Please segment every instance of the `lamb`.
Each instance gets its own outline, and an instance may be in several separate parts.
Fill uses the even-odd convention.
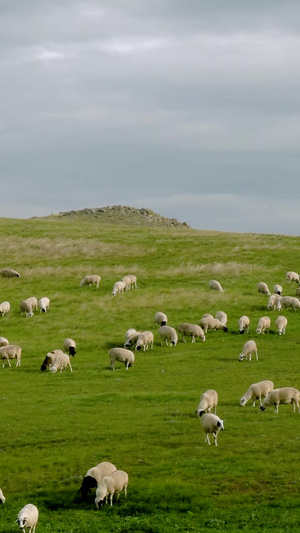
[[[272,381],[268,380],[263,380],[263,381],[250,385],[250,386],[246,392],[240,399],[240,405],[243,406],[247,403],[250,398],[253,402],[253,407],[255,407],[255,403],[257,399],[258,400],[260,404],[261,405],[262,405],[262,401],[261,400],[262,396],[266,397],[268,393],[272,391],[274,388],[274,384]]]
[[[205,341],[205,336],[204,332],[200,326],[196,324],[186,323],[182,323],[177,328],[178,332],[182,335],[182,338],[183,342],[186,342],[185,337],[188,336],[192,337],[192,343],[194,343],[196,338],[200,337],[204,343]]]
[[[113,506],[113,497],[115,493],[118,500],[120,492],[124,490],[125,496],[127,495],[128,479],[128,474],[121,470],[117,470],[104,477],[101,482],[98,486],[96,491],[96,495],[95,502],[97,509],[101,508],[106,499],[106,503],[109,496],[110,505]]]
[[[4,337],[0,337],[0,348],[1,346],[5,346],[9,345],[9,341]]]
[[[69,353],[69,355],[74,356],[75,356],[76,352],[76,343],[73,339],[69,338],[66,338],[63,343],[63,349],[64,351]]]
[[[241,316],[238,322],[239,333],[242,334],[246,333],[248,334],[249,332],[250,320],[248,316],[244,315],[242,316]]]
[[[7,301],[0,303],[0,314],[3,316],[9,312],[10,310],[10,303]]]
[[[2,277],[11,278],[15,277],[20,278],[20,274],[16,271],[12,269],[7,268],[0,270],[0,276]]]
[[[199,404],[197,409],[196,412],[200,418],[205,412],[210,412],[213,407],[216,415],[216,409],[218,402],[218,395],[216,391],[211,389],[206,391],[201,395]]]
[[[227,326],[217,319],[212,317],[212,318],[208,316],[209,317],[202,317],[199,322],[199,324],[203,330],[205,334],[207,333],[208,329],[217,330],[222,330],[226,332],[228,331],[228,330]]]
[[[43,297],[39,300],[38,304],[40,309],[40,312],[47,312],[49,309],[50,303],[50,299],[47,297]]]
[[[143,346],[143,351],[148,350],[149,344],[151,347],[151,349],[153,349],[153,345],[154,339],[153,333],[150,331],[143,331],[139,336],[136,342],[136,350],[140,351]]]
[[[48,352],[43,363],[41,367],[42,372],[43,371],[49,368],[52,373],[56,373],[59,369],[62,373],[62,370],[67,368],[68,365],[72,373],[72,368],[69,355],[60,350],[53,350],[52,352]]]
[[[38,306],[38,301],[36,297],[31,297],[27,298],[27,300],[30,304],[32,308],[32,310],[37,310]]]
[[[265,294],[270,296],[271,294],[267,285],[265,282],[259,282],[257,286],[258,292],[262,294]]]
[[[141,334],[141,332],[134,330],[133,331],[133,332],[127,339],[124,344],[124,348],[130,349],[131,348],[135,348],[138,339]]]
[[[165,344],[168,346],[176,346],[178,341],[178,337],[175,328],[165,325],[161,326],[158,330],[158,334],[160,335],[161,343],[161,347]]]
[[[226,313],[222,311],[218,311],[217,313],[216,311],[215,318],[217,319],[225,325],[227,324],[227,315]]]
[[[297,297],[285,296],[285,297],[281,297],[281,298],[277,303],[276,308],[277,310],[281,310],[281,308],[285,308],[290,307],[295,310],[298,309],[300,309],[300,302]]]
[[[205,441],[208,445],[212,444],[210,443],[209,434],[213,434],[215,447],[216,445],[217,447],[217,437],[220,430],[224,430],[224,422],[217,415],[209,413],[205,414],[203,414],[200,419],[203,431],[206,433],[206,437]]]
[[[114,371],[115,369],[115,362],[117,361],[125,364],[125,366],[126,370],[134,364],[135,358],[134,353],[131,351],[124,348],[118,347],[117,347],[110,349],[108,352],[110,359],[110,366]]]
[[[209,288],[210,290],[214,290],[224,292],[224,291],[221,285],[218,281],[214,280],[210,280],[209,283]]]
[[[278,413],[279,404],[292,404],[294,413],[295,413],[295,407],[297,404],[298,412],[300,412],[299,403],[300,391],[292,387],[284,387],[282,388],[275,389],[268,394],[264,400],[262,405],[261,405],[259,410],[264,411],[268,406],[275,405],[275,412]]]
[[[16,345],[12,345],[8,344],[10,345],[0,347],[0,357],[3,361],[3,368],[5,365],[5,360],[7,361],[9,366],[11,367],[10,360],[16,358],[16,367],[21,365],[21,359],[22,349],[20,346]]]
[[[277,327],[279,335],[285,334],[286,329],[287,325],[287,318],[281,315],[279,316],[278,316],[275,323]]]
[[[125,283],[122,281],[118,281],[114,283],[112,292],[112,296],[117,295],[115,294],[119,293],[123,294],[125,287]]]
[[[286,274],[286,281],[287,279],[288,283],[295,282],[299,284],[300,282],[299,278],[299,274],[295,272],[291,271],[288,271]]]
[[[156,312],[154,316],[154,326],[159,325],[159,326],[163,326],[167,324],[168,320],[167,316],[165,313],[161,312]]]
[[[271,321],[269,317],[268,316],[264,316],[259,319],[258,325],[256,331],[257,334],[261,334],[259,333],[266,334],[264,333],[268,330],[269,331],[271,325]]]
[[[96,288],[99,288],[99,284],[101,280],[101,276],[97,275],[88,275],[83,278],[79,286],[84,286],[88,285],[90,287],[95,284]]]
[[[5,503],[6,499],[4,495],[3,494],[2,490],[0,488],[0,501],[3,505]]]
[[[281,300],[282,296],[274,293],[269,298],[267,306],[268,309],[276,309],[277,305],[277,303]]]
[[[38,518],[39,514],[38,509],[35,505],[31,504],[27,504],[19,511],[17,520],[15,521],[18,523],[19,527],[22,531],[22,533],[25,533],[25,528],[29,530],[28,533],[35,533],[35,529],[38,521]]]
[[[244,359],[248,360],[248,355],[249,357],[249,361],[251,361],[252,354],[253,352],[256,356],[256,360],[258,360],[258,356],[257,347],[255,341],[251,340],[250,340],[245,343],[239,356],[239,361],[241,361]]]
[[[107,462],[102,462],[95,466],[89,469],[86,473],[81,486],[79,490],[81,493],[82,499],[86,499],[87,496],[90,489],[97,487],[101,482],[104,477],[117,470],[114,464]]]
[[[282,286],[278,284],[275,284],[273,288],[273,293],[278,295],[282,295],[282,290],[283,292]]]
[[[31,303],[27,300],[21,300],[19,306],[21,315],[25,314],[26,317],[30,317],[33,316],[33,311]]]

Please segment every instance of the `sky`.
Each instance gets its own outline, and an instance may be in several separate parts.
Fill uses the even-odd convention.
[[[2,0],[0,7],[0,136],[0,217],[25,218],[55,214],[64,211],[119,205],[151,209],[157,213],[187,223],[195,229],[300,235],[300,0],[84,0]]]

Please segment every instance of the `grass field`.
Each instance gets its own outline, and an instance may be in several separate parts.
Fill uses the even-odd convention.
[[[257,293],[257,283],[264,280],[271,289],[276,282],[282,284],[284,295],[294,295],[296,286],[285,281],[286,270],[300,271],[300,240],[296,237],[250,234],[231,234],[191,230],[110,225],[75,217],[21,220],[0,219],[1,245],[2,250],[0,268],[9,267],[21,273],[20,279],[0,278],[0,301],[10,301],[10,314],[0,318],[0,335],[23,347],[21,368],[1,367],[1,407],[0,484],[7,501],[0,509],[0,532],[7,533],[18,531],[15,520],[20,509],[28,502],[36,504],[41,514],[36,532],[92,533],[101,531],[119,533],[140,532],[159,533],[219,531],[289,532],[298,530],[300,523],[300,481],[299,464],[300,442],[300,414],[294,414],[291,406],[280,406],[278,416],[271,407],[262,413],[249,402],[243,409],[238,402],[251,383],[265,379],[274,380],[275,387],[292,386],[300,389],[300,313],[287,310],[282,313],[288,318],[287,335],[279,336],[274,328],[277,311],[267,311],[268,297]],[[87,502],[80,502],[78,491],[85,471],[105,459],[129,474],[128,497],[122,495],[115,505],[96,510],[93,492]],[[175,327],[181,322],[197,323],[204,313],[215,314],[220,309],[228,314],[228,332],[208,332],[206,342],[179,342],[176,347],[162,347],[152,322],[155,311],[165,311],[170,324]],[[123,345],[125,331],[129,328],[154,331],[155,349],[136,354],[136,364],[127,371],[119,363],[114,373],[109,367],[108,349]],[[219,396],[218,415],[224,420],[225,430],[219,434],[218,447],[208,446],[195,413],[201,393],[210,388],[217,389]],[[53,373],[39,371],[46,353],[61,346],[67,336],[77,341],[77,354],[72,360],[73,372]],[[37,313],[31,318],[20,317],[19,301],[32,296],[50,298],[50,313]],[[139,288],[111,297],[113,283],[128,273],[137,274]],[[259,360],[238,362],[238,356],[245,341],[251,338],[257,341]],[[270,334],[257,335],[255,331],[258,319],[268,314],[272,321]],[[100,289],[78,286],[86,274],[101,274]],[[243,313],[250,316],[250,334],[238,335],[237,321]],[[210,278],[219,280],[226,292],[222,293],[207,290]]]

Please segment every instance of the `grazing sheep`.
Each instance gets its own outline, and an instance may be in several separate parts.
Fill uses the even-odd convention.
[[[133,328],[128,329],[125,333],[125,340],[128,340],[135,332],[136,334],[136,330]]]
[[[214,280],[210,280],[209,283],[209,288],[210,290],[214,290],[224,292],[224,291],[221,285],[218,281]]]
[[[277,284],[275,284],[273,288],[273,293],[278,295],[282,295],[282,293],[283,289],[281,285]]]
[[[182,335],[182,338],[183,342],[186,342],[185,337],[187,336],[192,337],[192,343],[194,343],[196,338],[200,337],[204,343],[205,341],[205,336],[204,332],[200,326],[196,324],[186,323],[182,323],[177,327],[178,332]]]
[[[47,297],[43,297],[39,300],[38,304],[40,309],[40,312],[47,312],[49,309],[50,303],[50,299]]]
[[[122,281],[118,281],[114,283],[112,292],[112,296],[116,295],[118,293],[123,294],[125,286],[125,283]]]
[[[126,370],[134,364],[135,358],[134,353],[131,351],[124,348],[118,347],[117,347],[110,349],[108,352],[110,359],[110,366],[114,371],[115,369],[115,362],[117,361],[125,364],[125,366]]]
[[[90,287],[95,284],[96,288],[99,288],[99,284],[101,280],[101,276],[97,275],[88,275],[83,278],[79,286],[84,286],[88,285]]]
[[[268,309],[276,309],[277,305],[277,303],[281,300],[282,296],[278,294],[272,294],[269,298],[267,306]]]
[[[165,344],[168,346],[176,346],[178,341],[178,337],[175,328],[165,325],[161,326],[158,330],[158,334],[160,335],[161,343],[161,347]]]
[[[299,298],[288,296],[283,296],[277,303],[276,308],[277,310],[281,310],[282,308],[286,308],[290,307],[295,310],[298,309],[300,309],[300,301],[297,299]]]
[[[33,311],[31,303],[27,300],[21,300],[19,306],[21,315],[25,314],[26,317],[30,317],[33,316]]]
[[[141,332],[135,330],[131,330],[134,332],[129,336],[128,335],[127,339],[124,344],[124,348],[130,349],[131,348],[135,348],[138,339],[141,334]]]
[[[117,470],[114,464],[107,462],[102,462],[95,466],[89,469],[86,473],[81,486],[79,490],[81,493],[82,499],[86,499],[87,496],[90,489],[97,487],[101,482],[104,477]]]
[[[266,397],[268,393],[272,391],[274,387],[274,385],[272,381],[267,380],[263,380],[263,381],[250,385],[250,386],[246,392],[240,399],[240,405],[243,406],[247,403],[250,398],[253,402],[253,407],[255,407],[255,403],[257,399],[258,400],[260,404],[261,405],[262,405],[262,401],[261,400],[262,396]]]
[[[222,311],[218,311],[217,313],[216,311],[215,318],[217,319],[225,325],[227,324],[227,315],[226,313]]]
[[[275,323],[277,327],[279,335],[285,334],[286,329],[288,321],[287,322],[287,318],[281,315],[279,316],[278,316]]]
[[[214,319],[213,315],[209,314],[210,313],[207,313],[203,314],[202,318],[207,318]]]
[[[7,301],[0,303],[0,314],[3,316],[9,312],[10,310],[10,303]]]
[[[1,346],[5,346],[9,345],[9,341],[4,337],[0,337],[0,348]]]
[[[241,316],[238,322],[239,333],[242,334],[246,333],[248,334],[249,332],[250,320],[248,316],[244,315],[242,316]]]
[[[251,340],[250,340],[245,343],[239,356],[239,361],[241,361],[244,359],[248,360],[248,355],[249,357],[249,361],[251,361],[252,353],[254,353],[256,357],[256,360],[258,360],[258,356],[257,347],[255,341]]]
[[[139,351],[143,348],[143,351],[148,350],[149,344],[151,347],[151,349],[153,349],[153,345],[154,339],[153,333],[150,331],[143,331],[139,336],[136,342],[136,350]]]
[[[294,413],[295,413],[295,407],[297,404],[298,412],[300,412],[299,403],[299,399],[300,393],[297,389],[290,387],[284,387],[282,388],[275,389],[268,394],[264,400],[262,405],[261,405],[259,410],[264,411],[268,406],[275,405],[275,412],[278,413],[279,404],[292,404]]]
[[[101,508],[105,499],[106,503],[109,496],[110,505],[113,506],[113,497],[115,493],[118,500],[120,492],[124,490],[125,496],[127,495],[128,479],[128,474],[121,470],[117,470],[104,477],[101,482],[98,486],[96,491],[96,495],[95,502],[97,509]]]
[[[259,282],[257,286],[258,292],[262,294],[265,294],[270,296],[271,294],[268,287],[266,283],[262,282]]]
[[[269,317],[268,316],[264,316],[259,319],[258,325],[256,331],[257,334],[266,334],[264,333],[268,330],[269,331],[271,325],[271,321]]]
[[[5,503],[6,499],[4,495],[3,494],[2,490],[0,488],[0,501],[3,505]]]
[[[41,366],[41,371],[46,371],[51,365],[55,356],[58,355],[65,353],[61,350],[60,349],[56,349],[51,352],[48,352]]]
[[[215,447],[216,445],[217,447],[217,437],[220,430],[224,430],[224,422],[217,415],[209,413],[205,414],[203,414],[200,419],[203,431],[206,433],[206,437],[205,441],[209,446],[210,444],[209,434],[213,434]]]
[[[216,391],[211,389],[206,391],[201,395],[199,404],[197,409],[196,412],[200,418],[205,412],[210,412],[213,407],[216,415],[216,409],[218,402],[218,395]]]
[[[69,355],[74,356],[75,356],[76,352],[76,343],[73,339],[69,338],[66,338],[63,343],[63,349],[64,351],[69,353]]]
[[[67,368],[68,365],[72,373],[72,368],[69,355],[60,350],[53,350],[52,352],[48,352],[43,363],[41,367],[42,372],[43,371],[49,368],[52,373],[56,373],[59,369],[62,373],[62,370]]]
[[[32,308],[32,310],[37,310],[38,308],[38,301],[36,297],[31,297],[27,298],[27,300],[30,304]]]
[[[128,275],[127,275],[123,277],[121,281],[124,283],[124,288],[126,291],[131,289],[131,277]]]
[[[163,326],[167,324],[168,320],[167,316],[165,313],[161,312],[156,312],[154,316],[154,326],[159,325],[159,326]]]
[[[35,533],[35,529],[38,521],[38,518],[39,514],[38,509],[35,505],[31,504],[27,504],[19,511],[17,520],[16,521],[18,524],[20,529],[22,529],[22,532],[25,533],[25,529],[29,529],[28,533]]]
[[[199,324],[203,330],[205,334],[206,334],[209,329],[216,331],[217,330],[222,330],[226,332],[228,331],[228,327],[219,320],[213,317],[212,318],[208,316],[200,319]]]
[[[288,271],[286,274],[286,281],[287,279],[288,283],[295,282],[299,284],[300,282],[299,278],[299,274],[295,272],[291,271]]]
[[[5,268],[0,271],[0,276],[2,277],[11,278],[15,277],[20,278],[20,274],[16,271],[11,269]]]
[[[136,290],[137,286],[137,276],[132,274],[127,275],[131,278],[131,289],[135,288]]]
[[[16,345],[9,345],[11,344],[4,346],[0,347],[0,357],[3,361],[3,368],[5,365],[5,360],[7,361],[9,366],[11,367],[10,360],[16,358],[16,367],[21,365],[21,359],[22,349],[20,346]]]

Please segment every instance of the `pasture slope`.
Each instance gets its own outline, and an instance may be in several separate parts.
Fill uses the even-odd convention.
[[[0,219],[1,245],[1,267],[15,268],[20,274],[20,279],[0,278],[0,301],[10,301],[11,312],[0,319],[0,335],[23,348],[21,368],[1,366],[1,407],[0,484],[7,501],[0,508],[0,532],[7,533],[19,530],[15,520],[20,509],[27,503],[38,505],[40,516],[36,533],[148,532],[157,533],[227,531],[286,532],[298,530],[300,521],[299,489],[300,414],[294,414],[291,406],[280,406],[278,416],[271,407],[262,413],[249,402],[244,408],[238,402],[251,383],[266,379],[273,380],[275,387],[292,386],[300,389],[300,312],[286,310],[282,313],[289,318],[286,334],[280,337],[275,330],[276,311],[267,311],[267,296],[257,293],[257,283],[264,280],[270,287],[279,282],[285,295],[294,295],[296,286],[285,281],[286,270],[300,271],[300,241],[297,237],[251,234],[230,234],[195,230],[185,227],[119,225],[101,222],[95,217],[81,217],[74,216],[38,218],[26,220]],[[129,474],[128,495],[111,507],[107,505],[97,512],[92,492],[86,503],[80,501],[78,490],[85,472],[100,461],[109,461]],[[204,313],[215,314],[220,309],[228,314],[228,332],[208,332],[206,342],[179,342],[176,347],[161,347],[153,322],[154,312],[163,310],[174,328],[181,322],[197,323]],[[123,345],[125,331],[129,328],[154,331],[154,349],[136,353],[136,364],[127,370],[118,363],[115,372],[109,369],[108,349]],[[218,447],[207,445],[195,413],[201,393],[210,388],[217,389],[219,396],[218,415],[224,420],[225,430],[219,434]],[[67,336],[77,341],[77,353],[72,360],[73,374],[68,370],[62,373],[41,372],[40,367],[47,352],[60,347]],[[19,301],[31,296],[51,298],[49,313],[36,313],[30,318],[20,317]],[[138,277],[138,288],[112,297],[112,284],[130,272]],[[238,362],[238,357],[244,342],[252,338],[257,342],[259,360]],[[271,332],[265,335],[256,335],[257,320],[264,315],[271,316]],[[101,274],[100,289],[78,286],[86,274]],[[238,335],[237,321],[244,313],[250,316],[250,333]],[[219,293],[208,289],[209,279],[218,279],[226,291]]]

